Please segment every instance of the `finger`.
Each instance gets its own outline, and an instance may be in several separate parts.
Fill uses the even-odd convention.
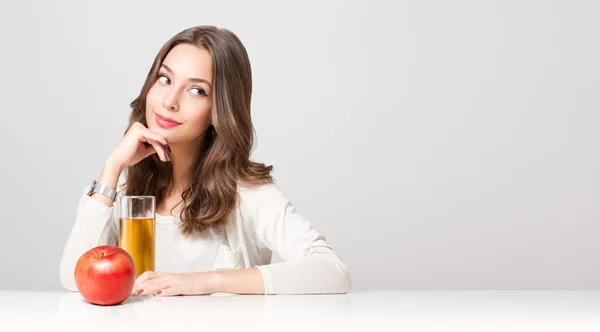
[[[152,279],[140,284],[139,286],[142,291],[139,295],[152,295],[159,292],[164,289],[172,286],[170,278],[166,277],[161,277]]]
[[[159,142],[164,145],[168,145],[168,141],[165,138],[158,134],[152,131],[141,123],[139,122],[134,122],[130,128],[130,131],[134,134],[141,137],[142,136],[148,139],[152,139]]]
[[[155,150],[161,160],[165,162],[170,161],[171,159],[167,151],[160,143],[153,140],[148,139],[147,142],[152,146],[147,146],[146,148],[147,156],[148,156],[154,153],[150,150]]]
[[[170,154],[167,150],[168,142],[165,138],[151,131],[140,123],[133,123],[136,125],[132,134],[136,135],[139,141],[148,143],[154,146],[154,147],[157,152],[159,157],[162,161],[166,162],[170,160]],[[150,151],[146,150],[146,157],[152,154]]]
[[[161,160],[165,162],[170,160],[169,154],[163,145],[159,142],[151,138],[146,137],[143,132],[139,131],[141,132],[136,133],[137,138],[140,142],[144,142],[149,144],[152,146],[146,146],[146,151],[145,157],[149,156],[156,152]]]
[[[135,280],[134,287],[131,294],[135,294],[142,290],[139,286],[149,280],[159,277],[160,275],[159,273],[152,271],[147,271],[143,273]]]
[[[148,145],[146,146],[145,147],[145,151],[144,158],[148,158],[147,157],[152,155],[158,152],[156,150],[152,145]],[[160,154],[159,157],[160,159]]]
[[[140,129],[141,127],[145,127],[139,122],[134,122],[130,127],[128,131],[128,132],[132,132],[132,131]]]
[[[161,275],[157,272],[153,271],[144,271],[136,280],[136,282],[142,282],[159,277]]]
[[[164,297],[181,295],[181,292],[178,291],[177,287],[168,287],[156,292],[155,296],[156,295],[158,297]]]
[[[141,130],[141,134],[148,139],[150,139],[159,142],[164,145],[168,145],[168,144],[167,140],[163,137],[153,132],[146,128],[145,128]]]

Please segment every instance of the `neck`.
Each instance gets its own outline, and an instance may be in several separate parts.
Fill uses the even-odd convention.
[[[200,152],[200,147],[203,141],[201,136],[197,141],[174,144],[169,144],[171,152],[171,160],[170,162],[172,166],[174,183],[171,184],[176,192],[182,192],[184,188],[188,185],[191,180],[191,170]]]

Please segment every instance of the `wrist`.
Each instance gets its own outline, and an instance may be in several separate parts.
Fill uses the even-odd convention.
[[[200,286],[206,287],[206,290],[210,293],[219,292],[241,294],[265,294],[264,280],[263,279],[262,274],[258,268],[243,268],[239,269],[228,269],[208,272],[203,278],[204,280],[204,285],[200,285],[203,281],[199,281]]]
[[[108,157],[104,162],[104,169],[109,172],[114,173],[120,174],[124,169],[125,168],[122,163],[117,161],[114,159],[110,157]]]
[[[120,164],[111,160],[112,159],[106,159],[105,163],[101,173],[97,180],[97,182],[114,190],[117,190],[118,182],[120,176],[124,168],[120,166]]]
[[[190,278],[190,294],[199,295],[211,294],[219,291],[220,287],[220,276],[218,271],[209,271],[207,272],[196,272],[187,274]]]
[[[209,289],[210,293],[221,292],[223,291],[222,280],[222,273],[219,271],[210,271],[208,277],[207,286]]]
[[[119,177],[121,173],[121,169],[116,165],[109,161],[105,161],[105,164],[100,175],[96,181],[100,184],[105,186],[113,190],[117,191],[118,181]],[[93,198],[109,207],[113,207],[113,197],[114,193],[107,191],[108,194],[111,194],[110,198],[104,194],[98,194],[94,193],[90,196]]]

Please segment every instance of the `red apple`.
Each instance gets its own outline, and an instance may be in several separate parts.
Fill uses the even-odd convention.
[[[77,287],[84,299],[93,304],[102,305],[114,305],[119,304],[126,300],[130,295],[133,289],[136,277],[134,262],[131,256],[124,250],[118,247],[112,246],[98,246],[89,250],[80,257],[76,265],[74,275]]]

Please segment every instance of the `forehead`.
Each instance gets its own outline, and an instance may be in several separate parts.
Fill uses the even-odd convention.
[[[189,44],[180,44],[171,49],[163,61],[163,64],[167,65],[179,79],[198,78],[202,78],[212,83],[212,57],[208,51]]]

